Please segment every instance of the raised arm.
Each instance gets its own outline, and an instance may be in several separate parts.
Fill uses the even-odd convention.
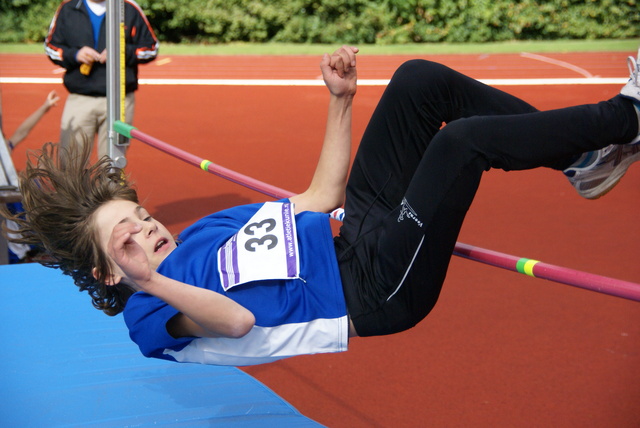
[[[296,212],[308,211],[329,212],[343,205],[345,188],[350,164],[351,146],[352,102],[357,89],[356,56],[358,49],[354,47],[343,46],[331,55],[325,54],[320,65],[324,81],[330,93],[330,97],[325,135],[320,157],[314,174],[308,189],[304,192],[289,198],[296,204]]]
[[[52,107],[58,105],[59,97],[55,91],[51,91],[48,95],[44,103],[26,119],[21,124],[11,136],[7,142],[11,144],[11,149],[15,148],[22,140],[24,140],[33,128]]]

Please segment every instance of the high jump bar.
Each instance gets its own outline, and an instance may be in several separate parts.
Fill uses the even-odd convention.
[[[515,256],[457,242],[453,254],[471,260],[538,278],[565,284],[609,295],[636,301],[640,301],[640,284],[616,279],[558,266],[541,262],[536,260]],[[268,184],[218,165],[208,160],[194,155],[151,136],[126,123],[115,121],[113,130],[129,138],[134,138],[159,150],[227,180],[274,198],[281,199],[290,197],[294,193]],[[334,218],[341,220],[343,213],[340,209],[330,214]]]

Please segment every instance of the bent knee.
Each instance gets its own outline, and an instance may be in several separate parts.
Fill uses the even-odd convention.
[[[453,70],[448,67],[438,63],[421,59],[413,59],[407,61],[400,65],[394,74],[391,81],[406,81],[415,83],[416,82],[431,82],[443,79]]]

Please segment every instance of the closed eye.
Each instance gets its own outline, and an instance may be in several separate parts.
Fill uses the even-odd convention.
[[[144,221],[149,222],[153,220],[153,218],[142,206],[138,206],[137,205],[136,210],[138,217]]]

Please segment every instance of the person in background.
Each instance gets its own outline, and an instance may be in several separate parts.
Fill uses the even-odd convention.
[[[60,141],[67,145],[72,141],[91,141],[98,135],[98,156],[108,155],[106,120],[107,111],[106,26],[106,1],[88,0],[65,0],[59,6],[51,22],[45,42],[45,51],[50,60],[65,69],[64,84],[69,92],[62,115]],[[134,94],[138,87],[138,64],[148,63],[157,57],[159,44],[156,36],[146,16],[137,3],[131,0],[126,0],[124,5],[125,33],[125,68],[126,80],[125,120],[128,124],[133,122],[135,99]],[[77,138],[80,132],[84,138]]]
[[[50,91],[47,96],[44,103],[39,107],[21,123],[9,138],[6,138],[2,127],[2,105],[0,96],[0,130],[7,147],[10,152],[29,135],[31,131],[51,108],[57,105],[59,101],[59,97],[56,91]],[[18,263],[32,260],[38,252],[30,245],[11,242],[8,242],[8,259],[9,263]],[[5,204],[11,213],[23,212],[23,208],[21,202],[13,202]],[[14,230],[18,227],[13,221],[7,221],[7,227]]]

